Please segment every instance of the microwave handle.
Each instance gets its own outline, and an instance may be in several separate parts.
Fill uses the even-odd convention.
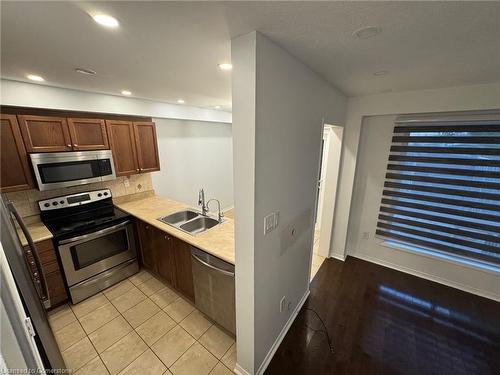
[[[49,300],[49,292],[47,286],[47,282],[42,268],[41,261],[37,252],[36,247],[28,230],[24,222],[17,211],[12,202],[8,201],[6,205],[8,209],[21,229],[28,243],[28,247],[29,247],[34,260],[36,271],[38,274],[38,278],[34,281],[37,285],[37,289],[40,289],[41,299],[47,307],[47,303]]]

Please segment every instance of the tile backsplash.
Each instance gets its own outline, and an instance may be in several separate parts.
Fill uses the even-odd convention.
[[[112,197],[120,197],[132,194],[153,190],[151,177],[150,173],[145,173],[124,177],[117,177],[115,180],[65,188],[46,191],[42,192],[36,189],[14,192],[5,194],[9,200],[13,202],[18,212],[23,218],[40,214],[37,202],[42,199],[46,199],[58,196],[99,189],[107,188],[111,189]]]

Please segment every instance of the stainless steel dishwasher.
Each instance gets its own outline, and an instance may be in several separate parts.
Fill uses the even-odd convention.
[[[192,247],[191,250],[193,277],[195,294],[195,303],[197,308],[231,333],[235,334],[235,288],[234,265],[221,260],[218,258],[196,248]]]

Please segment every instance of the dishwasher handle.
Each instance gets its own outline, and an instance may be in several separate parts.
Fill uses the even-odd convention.
[[[215,270],[215,271],[231,277],[234,277],[235,274],[236,273],[221,269],[210,264],[201,259],[197,256],[195,254],[191,254],[191,255],[193,259],[194,260],[211,269]]]

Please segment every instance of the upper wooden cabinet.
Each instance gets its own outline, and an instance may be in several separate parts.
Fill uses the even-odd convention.
[[[134,122],[133,125],[138,159],[138,163],[140,172],[151,172],[160,170],[158,147],[155,123],[151,122]]]
[[[79,118],[69,118],[45,116],[20,115],[18,116],[25,145],[28,152],[47,152],[97,150],[108,149],[109,147],[108,139],[104,120],[99,119]]]
[[[94,150],[109,149],[109,146],[106,128],[105,121],[100,119],[72,118],[68,118],[68,123],[70,135],[72,142],[73,150],[77,150],[81,151],[88,150]]]
[[[154,122],[132,122],[126,121],[106,120],[106,124],[110,145],[113,152],[115,167],[115,172],[117,176],[129,175],[142,172],[149,172],[161,170],[160,169],[156,131]]]
[[[7,115],[1,114],[1,163],[0,192],[10,192],[20,190],[29,189],[34,186],[28,161],[28,158],[17,120],[15,115]]]
[[[116,175],[119,176],[129,175],[139,173],[139,167],[137,157],[133,123],[128,121],[106,120],[106,125],[110,144],[113,154]]]
[[[68,125],[66,118],[59,117],[20,115],[18,118],[22,135],[27,152],[50,152],[69,151],[73,150]]]

